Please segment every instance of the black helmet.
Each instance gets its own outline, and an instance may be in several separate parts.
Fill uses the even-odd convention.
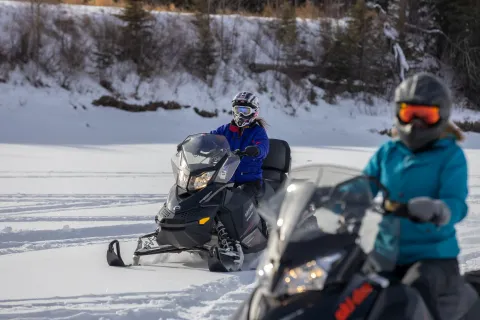
[[[413,151],[420,149],[439,138],[444,131],[448,124],[451,113],[452,103],[452,99],[450,91],[444,83],[434,75],[423,72],[414,75],[406,79],[396,88],[395,95],[396,112],[395,123],[399,137],[406,146]],[[429,125],[424,122],[420,119],[414,119],[409,122],[403,122],[399,117],[400,110],[404,104],[420,106],[438,107],[440,119],[433,124]]]
[[[235,124],[239,127],[243,127],[250,124],[258,117],[259,109],[259,101],[257,97],[253,93],[247,92],[240,92],[233,98],[232,103],[232,108],[234,119]]]

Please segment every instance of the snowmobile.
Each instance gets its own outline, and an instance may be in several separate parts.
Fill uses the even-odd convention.
[[[208,261],[209,270],[217,272],[239,271],[247,254],[261,252],[267,246],[268,233],[266,224],[257,213],[257,201],[263,201],[274,195],[275,191],[286,180],[291,164],[290,148],[287,142],[279,139],[269,139],[270,151],[263,163],[263,187],[259,200],[230,182],[243,156],[247,156],[245,151],[236,150],[232,151],[226,138],[222,135],[206,134],[198,134],[189,136],[177,146],[177,152],[173,155],[171,162],[175,183],[171,188],[166,201],[155,217],[157,228],[154,232],[138,237],[137,247],[133,255],[133,265],[139,265],[141,256],[171,253],[190,252],[198,254],[203,259]],[[110,266],[127,267],[121,258],[119,240],[114,240],[109,245],[107,252],[107,261]],[[219,244],[225,231],[231,236],[235,235],[237,254],[224,249]]]
[[[331,165],[311,165],[293,169],[281,189],[259,208],[259,212],[266,221],[275,227],[271,231],[267,248],[256,272],[256,287],[232,318],[238,320],[298,319],[373,320],[434,320],[424,301],[415,289],[388,275],[395,265],[396,251],[379,250],[374,244],[383,215],[393,214],[420,223],[428,222],[408,215],[407,210],[396,210],[404,205],[388,201],[388,191],[377,180],[363,175],[357,169]],[[480,270],[464,273],[464,282],[450,295],[443,295],[439,304],[440,312],[447,320],[478,320],[480,313],[479,291],[480,287]],[[310,219],[313,214],[318,224],[309,228],[300,227],[305,219]],[[370,185],[375,183],[382,191],[383,197],[373,198]],[[397,248],[393,238],[392,249]]]

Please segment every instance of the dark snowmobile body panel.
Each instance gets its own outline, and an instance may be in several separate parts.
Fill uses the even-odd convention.
[[[253,253],[263,250],[267,244],[267,239],[261,230],[261,219],[258,213],[252,197],[247,196],[241,189],[236,188],[228,190],[225,196],[225,203],[221,211],[219,212],[218,217],[230,234],[235,234],[244,248],[244,253]]]
[[[261,219],[257,212],[252,196],[245,194],[240,188],[225,188],[215,195],[213,200],[199,206],[200,201],[210,196],[219,189],[218,186],[212,185],[197,193],[183,199],[179,196],[175,185],[172,189],[166,203],[159,212],[157,217],[161,232],[158,233],[157,240],[159,245],[169,244],[177,248],[189,248],[197,246],[202,246],[211,240],[212,233],[216,216],[222,222],[230,234],[235,234],[242,244],[247,254],[263,250],[266,246],[267,239],[260,229],[261,225]],[[199,224],[200,219],[209,218],[205,224]]]
[[[400,320],[410,319],[413,320],[433,320],[423,300],[417,291],[410,287],[401,284],[376,291],[376,299],[371,306],[371,310],[365,310],[358,314],[369,320],[379,320],[383,319]]]
[[[391,320],[433,320],[431,317],[425,304],[417,292],[413,289],[409,287],[401,285],[391,287],[385,290],[367,281],[359,283],[356,289],[368,287],[370,291],[366,295],[361,301],[355,300],[349,295],[342,296],[342,291],[333,289],[326,291],[313,291],[302,294],[296,295],[276,308],[271,308],[267,314],[261,318],[265,320],[288,319],[316,320],[319,319],[319,315],[323,315],[327,319],[351,319],[374,320],[382,320],[386,319]]]
[[[188,197],[181,199],[177,191],[177,187],[173,186],[170,192],[165,205],[160,210],[157,215],[157,222],[162,232],[158,232],[157,241],[159,245],[171,245],[177,248],[191,248],[197,246],[201,246],[210,241],[215,218],[220,204],[199,205],[200,201],[218,188],[212,185]],[[204,218],[208,218],[207,222],[201,225],[199,221]]]

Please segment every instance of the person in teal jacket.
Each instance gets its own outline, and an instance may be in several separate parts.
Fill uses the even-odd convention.
[[[441,319],[437,309],[437,298],[456,289],[461,278],[457,258],[460,250],[454,226],[466,217],[468,209],[466,202],[468,194],[467,162],[464,152],[457,142],[463,140],[462,132],[450,121],[452,102],[450,91],[440,79],[428,73],[420,73],[406,79],[396,88],[395,95],[396,112],[393,139],[382,145],[371,158],[364,170],[365,175],[377,178],[387,188],[389,202],[402,204],[411,216],[431,221],[426,223],[418,223],[406,218],[385,216],[382,221],[375,245],[375,251],[385,257],[396,259],[395,275],[419,291],[435,319]],[[372,186],[374,196],[379,192],[378,187]]]

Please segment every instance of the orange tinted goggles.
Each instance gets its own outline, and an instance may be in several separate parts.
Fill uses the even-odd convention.
[[[418,118],[423,120],[426,124],[431,125],[436,124],[440,119],[440,114],[439,107],[435,106],[415,105],[410,105],[402,102],[398,115],[399,119],[403,122],[407,123],[411,122],[414,118]]]

